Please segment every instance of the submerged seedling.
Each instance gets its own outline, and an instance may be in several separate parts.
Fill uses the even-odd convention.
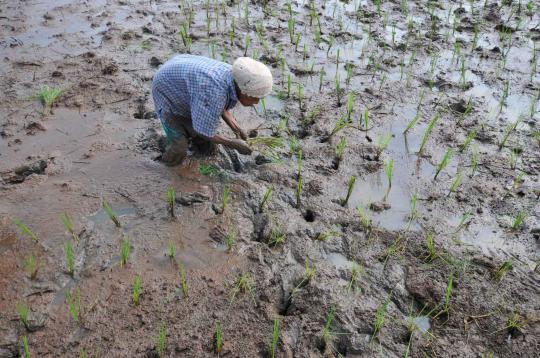
[[[116,226],[116,227],[120,228],[121,226],[121,224],[118,218],[116,213],[114,212],[112,208],[108,202],[104,200],[103,203],[103,207],[106,212],[108,216],[113,222]]]
[[[357,177],[353,175],[349,180],[348,182],[347,189],[347,193],[345,198],[341,200],[341,206],[346,206],[354,189]]]
[[[169,185],[167,192],[167,198],[170,216],[173,217],[175,216],[175,207],[176,193],[174,187],[170,186]]]
[[[71,219],[66,212],[60,216],[60,218],[61,222],[71,235],[73,239],[77,242],[79,241],[79,238],[76,232],[75,231],[73,223]]]
[[[140,275],[137,275],[134,280],[133,284],[132,295],[132,300],[134,305],[137,306],[139,305],[140,297],[142,290],[142,280]]]

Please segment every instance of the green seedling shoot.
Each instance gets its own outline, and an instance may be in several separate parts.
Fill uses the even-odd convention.
[[[156,350],[160,358],[161,358],[165,357],[167,346],[167,332],[168,334],[167,326],[165,322],[162,322],[159,329],[158,337],[158,341],[156,346]]]
[[[24,356],[25,358],[29,358],[31,357],[30,350],[29,346],[28,337],[25,335],[22,340],[23,340],[23,346]]]
[[[16,306],[19,316],[20,321],[22,322],[25,327],[29,327],[28,326],[29,308],[28,307],[25,303],[19,302]]]
[[[520,210],[514,219],[511,227],[513,231],[517,231],[520,229],[524,222],[527,217],[527,213],[523,210]]]
[[[113,222],[116,226],[116,227],[120,228],[121,226],[121,224],[116,214],[108,202],[104,200],[103,203],[103,207],[106,212],[108,216]]]
[[[507,261],[506,261],[499,267],[495,273],[495,276],[498,281],[501,281],[507,274],[509,272],[513,269],[513,260],[509,260]]]
[[[434,180],[436,180],[441,171],[445,169],[448,166],[449,162],[453,155],[453,151],[452,149],[448,149],[445,153],[441,161],[437,166],[436,173],[434,177]]]
[[[69,311],[71,316],[76,323],[80,323],[82,312],[81,299],[80,288],[77,288],[74,295],[71,291],[68,291],[66,296],[66,300],[68,304]]]
[[[334,229],[330,229],[330,230],[325,231],[318,234],[317,239],[317,240],[322,241],[326,241],[333,237],[339,237],[341,236],[340,232]]]
[[[456,192],[456,191],[461,184],[462,183],[463,175],[461,172],[458,172],[456,176],[452,182],[449,193],[453,193]]]
[[[349,180],[348,183],[347,189],[347,193],[345,198],[341,200],[341,206],[346,206],[354,189],[357,177],[353,175]]]
[[[67,214],[68,213],[65,213],[60,216],[60,219],[62,223],[66,229],[71,235],[74,241],[75,240],[77,243],[79,240],[79,238],[75,231],[73,223],[71,219]]]
[[[231,299],[230,301],[232,304],[239,293],[254,295],[254,289],[255,283],[253,278],[250,273],[246,273],[239,276],[236,280],[234,284],[233,288],[231,292]]]
[[[301,196],[303,189],[303,177],[300,173],[299,176],[296,189],[296,207],[299,208],[300,208],[301,204]]]
[[[169,186],[167,190],[167,198],[170,216],[173,217],[175,216],[175,209],[176,193],[174,187],[170,186]]]
[[[48,86],[44,86],[39,91],[37,96],[44,106],[44,113],[46,109],[47,110],[51,113],[52,113],[52,107],[54,104],[62,95],[64,93],[62,89],[58,88],[52,88]]]
[[[437,113],[434,117],[429,123],[422,140],[421,145],[419,149],[419,154],[422,155],[425,147],[429,139],[436,124],[440,117],[440,113]]]
[[[133,284],[132,295],[132,300],[134,305],[137,306],[139,305],[140,297],[142,290],[142,280],[140,275],[137,275],[134,280]]]
[[[357,209],[360,217],[360,222],[365,231],[368,232],[371,230],[372,226],[372,220],[364,208],[359,206]]]
[[[222,214],[226,212],[225,211],[229,204],[230,198],[230,188],[227,186],[226,186],[223,191],[222,199],[221,212]]]
[[[346,114],[342,116],[341,116],[339,120],[336,123],[328,138],[330,138],[337,133],[346,128],[350,125],[350,122]]]
[[[37,255],[34,253],[30,253],[25,259],[23,263],[24,267],[28,274],[31,280],[34,280],[37,276],[37,275],[39,268]]]
[[[215,331],[215,351],[218,355],[218,357],[221,353],[223,349],[223,334],[221,324],[218,320]]]
[[[336,334],[333,330],[333,323],[335,316],[335,304],[330,307],[330,308],[322,334],[323,341],[327,346],[331,346],[333,342],[333,340]]]
[[[170,259],[174,260],[176,258],[177,252],[176,246],[171,242],[168,247],[168,255]]]
[[[271,196],[273,192],[273,187],[271,186],[267,188],[259,205],[259,211],[262,212],[264,208]]]
[[[70,276],[74,276],[75,270],[75,255],[73,247],[70,241],[68,241],[65,245],[65,252],[67,268],[67,271]]]
[[[388,183],[388,188],[386,192],[384,197],[384,201],[386,201],[392,187],[393,169],[394,165],[394,161],[395,160],[391,159],[386,164],[385,170]]]
[[[371,340],[373,340],[379,333],[385,322],[386,315],[388,310],[388,306],[390,302],[390,295],[388,295],[381,305],[378,308],[376,312],[375,319],[374,329]]]
[[[507,143],[509,137],[512,133],[523,120],[523,118],[524,117],[520,116],[519,117],[516,121],[516,122],[509,124],[507,127],[503,137],[499,145],[499,151],[506,145],[506,141]]]
[[[475,129],[474,129],[470,132],[469,132],[464,143],[460,146],[460,152],[464,152],[469,146],[474,139],[475,139],[477,134],[477,130]]]
[[[348,283],[346,288],[349,293],[351,291],[358,280],[360,275],[366,275],[364,268],[360,265],[356,263],[353,263],[351,270],[351,278]]]
[[[14,223],[21,229],[22,233],[28,236],[36,242],[39,243],[39,241],[37,237],[27,225],[20,220],[18,219],[13,219]]]
[[[280,334],[280,324],[279,319],[275,318],[274,320],[272,338],[270,346],[271,358],[275,358],[278,344],[279,344]]]
[[[227,251],[230,252],[233,250],[236,245],[236,233],[233,231],[229,231],[226,236],[225,240],[226,248],[227,246]]]
[[[335,154],[336,152],[336,158],[337,162],[341,162],[343,158],[345,150],[347,145],[347,141],[345,137],[342,137],[338,143],[336,147]]]
[[[181,281],[181,286],[184,299],[188,297],[188,287],[187,276],[185,268],[183,264],[181,263],[178,264]]]
[[[130,254],[131,248],[131,244],[128,238],[124,236],[121,247],[121,257],[120,266],[122,267],[126,265],[128,261]]]
[[[428,232],[426,236],[426,255],[424,259],[425,261],[430,262],[434,261],[439,255],[436,249],[435,243],[434,236],[432,232]]]

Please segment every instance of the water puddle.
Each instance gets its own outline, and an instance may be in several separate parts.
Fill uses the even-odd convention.
[[[339,253],[330,253],[326,256],[326,260],[336,267],[338,269],[345,269],[349,270],[353,268],[354,262],[348,259],[343,255]]]
[[[430,325],[430,318],[427,316],[406,316],[405,318],[408,324],[413,326],[417,329],[423,334],[427,333],[429,330],[431,326]]]

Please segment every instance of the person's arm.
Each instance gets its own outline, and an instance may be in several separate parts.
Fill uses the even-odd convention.
[[[209,141],[216,144],[221,144],[226,146],[237,150],[240,154],[247,155],[251,154],[252,150],[247,143],[242,140],[236,139],[231,139],[218,135],[211,137],[204,137]]]
[[[247,140],[247,135],[243,129],[241,129],[231,112],[227,110],[224,110],[222,116],[223,119],[231,129],[237,136],[238,137],[244,140]]]

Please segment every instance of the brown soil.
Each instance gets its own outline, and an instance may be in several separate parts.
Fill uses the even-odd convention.
[[[328,2],[314,5],[321,24],[321,42],[317,44],[317,22],[307,2],[291,4],[300,45],[295,51],[287,31],[290,17],[286,1],[211,3],[193,2],[192,47],[187,49],[178,31],[191,12],[187,2],[122,0],[25,2],[0,1],[1,82],[0,155],[0,357],[24,356],[23,337],[27,337],[31,356],[154,357],[216,357],[215,331],[219,321],[223,331],[222,357],[271,357],[272,329],[277,318],[281,329],[275,357],[421,357],[536,357],[540,349],[540,283],[539,254],[540,216],[539,93],[540,3],[532,1],[532,12],[524,2],[499,1],[471,2],[383,1],[379,14],[373,1]],[[180,167],[168,168],[159,162],[162,131],[153,111],[150,90],[153,72],[177,51],[212,56],[214,47],[216,58],[230,62],[245,52],[268,63],[275,77],[275,89],[262,108],[236,108],[233,112],[242,126],[257,135],[283,136],[287,145],[272,155],[263,149],[249,157],[221,148],[218,154],[207,158],[195,152]],[[44,85],[63,89],[63,94],[49,111],[35,96]],[[351,125],[329,137],[338,119],[346,114],[348,94],[355,93]],[[80,320],[76,323],[65,298],[81,290]],[[302,153],[303,189],[297,206],[298,151],[293,151],[296,138]],[[64,245],[71,240],[75,250],[75,274],[68,274]],[[72,218],[79,240],[74,242],[58,218],[65,212]],[[176,216],[172,219],[167,208],[167,187],[177,190]],[[418,153],[426,128],[438,112],[439,118],[422,154]],[[123,226],[117,229],[102,207],[104,200],[111,204]],[[132,286],[138,274],[143,287],[139,305],[132,302]],[[438,166],[448,148],[454,151],[448,166],[433,180]],[[34,254],[39,265],[36,277],[31,278],[24,262]],[[127,238],[132,248],[127,264],[121,265],[121,244]],[[25,303],[31,311],[26,326],[20,320],[16,304]],[[335,147],[343,137],[348,142],[342,161],[336,161]],[[384,167],[393,159],[393,183],[389,191]],[[222,192],[230,187],[231,202],[221,214]],[[343,202],[350,177],[358,177],[347,204]],[[20,219],[36,235],[36,242],[14,223]],[[266,188],[274,190],[262,213],[259,207]],[[477,136],[464,151],[459,150],[472,130]],[[167,331],[163,353],[159,348],[160,327]],[[417,215],[411,219],[411,196],[417,195]],[[425,237],[433,233],[435,251],[430,254]],[[522,225],[511,227],[519,212],[527,214]],[[362,225],[357,207],[371,219],[371,225]],[[501,146],[506,130],[520,118],[520,122]],[[237,244],[228,251],[225,238],[234,234]],[[187,297],[182,288],[181,269],[186,271]],[[167,257],[171,244],[177,248],[176,260]],[[383,151],[378,147],[388,134],[391,141]],[[209,164],[217,168],[217,173],[202,175]],[[405,128],[419,114],[419,121],[404,135]],[[369,130],[365,130],[363,115],[368,107]],[[461,175],[461,184],[451,193],[450,186]],[[306,280],[306,265],[316,271]],[[291,93],[287,94],[287,78],[291,74]],[[241,276],[251,285],[238,287]],[[229,40],[234,17],[235,39]],[[337,97],[336,76],[342,89]],[[353,270],[360,268],[352,285]],[[245,50],[247,33],[252,41]]]

